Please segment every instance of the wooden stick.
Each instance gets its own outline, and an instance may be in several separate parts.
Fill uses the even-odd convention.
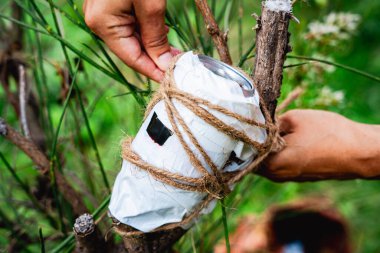
[[[216,47],[216,48],[221,60],[222,61],[230,65],[232,65],[232,60],[229,51],[227,41],[227,33],[223,33],[220,29],[218,25],[206,0],[195,0],[195,2],[203,17],[208,32],[211,36]]]
[[[16,146],[28,156],[34,163],[37,167],[39,171],[42,175],[46,177],[50,180],[49,176],[48,176],[50,168],[50,162],[42,151],[30,140],[26,138],[6,123],[4,119],[0,118],[0,136],[2,136]],[[58,188],[63,195],[65,199],[69,202],[75,215],[79,215],[88,211],[84,203],[82,198],[75,190],[67,181],[66,179],[59,171],[55,170],[55,175]]]
[[[274,117],[277,104],[277,100],[280,95],[280,91],[282,82],[282,76],[284,63],[287,53],[291,51],[291,47],[288,45],[290,33],[288,31],[289,22],[292,16],[291,11],[291,5],[289,0],[268,0],[262,3],[262,13],[261,17],[257,18],[256,35],[256,55],[254,67],[254,72],[252,73],[252,77],[256,86],[259,90],[274,120]]]
[[[97,228],[93,219],[92,215],[85,213],[78,217],[76,220],[73,228],[77,244],[75,252],[86,253],[102,253],[107,251],[106,243],[100,232]]]

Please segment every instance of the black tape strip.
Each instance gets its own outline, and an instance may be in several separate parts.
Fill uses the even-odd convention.
[[[152,139],[152,140],[161,146],[166,142],[169,137],[173,134],[171,130],[166,127],[158,118],[156,113],[154,111],[154,113],[146,130],[148,134]]]
[[[240,165],[245,162],[237,157],[235,152],[233,151],[232,151],[228,160],[228,161],[233,162],[234,162],[239,165]]]

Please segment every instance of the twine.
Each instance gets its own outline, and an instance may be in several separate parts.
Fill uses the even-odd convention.
[[[175,84],[173,74],[176,62],[181,55],[178,55],[172,62],[167,71],[159,89],[153,97],[147,108],[145,115],[145,119],[159,101],[164,101],[167,114],[173,130],[184,149],[192,165],[202,176],[198,178],[189,177],[167,171],[161,168],[156,167],[144,161],[132,150],[131,145],[132,139],[128,138],[122,142],[122,158],[143,170],[147,172],[157,180],[165,184],[184,190],[203,193],[207,193],[206,197],[181,222],[168,224],[161,226],[151,232],[157,232],[165,230],[170,230],[187,224],[199,216],[201,211],[214,199],[222,199],[231,191],[229,186],[239,181],[246,175],[254,170],[267,156],[271,151],[281,149],[284,144],[278,134],[277,126],[275,125],[261,96],[259,96],[260,100],[261,110],[265,119],[265,124],[256,121],[233,112],[225,108],[193,95],[178,89]],[[256,149],[258,154],[253,162],[243,170],[236,172],[224,172],[220,171],[200,144],[178,111],[173,102],[174,100],[178,103],[180,103],[200,118],[210,125],[229,136],[250,145]],[[209,110],[213,110],[253,126],[265,129],[267,133],[267,137],[265,143],[260,143],[254,140],[245,133],[227,124],[210,113]],[[141,236],[143,233],[124,224],[115,224],[115,230],[121,235],[125,237],[131,237]],[[186,135],[194,146],[199,152],[210,169],[211,173],[202,165],[201,160],[197,158],[194,152],[184,140],[184,135]],[[241,73],[253,83],[249,76],[239,69],[234,68]],[[179,130],[179,126],[183,129],[184,134]]]

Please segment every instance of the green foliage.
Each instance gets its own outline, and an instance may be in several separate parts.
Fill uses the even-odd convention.
[[[23,17],[17,20],[12,17],[10,0],[5,0],[0,5],[0,34],[0,52],[7,44],[7,35],[4,31],[15,25],[23,28],[23,49],[22,56],[26,63],[31,92],[36,94],[40,118],[36,119],[45,134],[48,157],[84,197],[85,202],[104,233],[111,224],[104,216],[109,200],[109,190],[120,168],[119,142],[126,135],[135,135],[141,123],[144,109],[156,85],[128,68],[112,55],[100,39],[87,28],[80,10],[81,3],[70,0],[53,1],[47,0],[15,1],[23,12]],[[356,120],[367,123],[380,123],[380,79],[373,74],[379,74],[380,64],[379,50],[380,20],[377,11],[380,5],[377,1],[327,1],[316,0],[307,2],[299,1],[295,4],[294,14],[302,23],[291,22],[291,42],[293,49],[285,64],[282,99],[296,87],[302,86],[305,91],[289,108],[314,108],[334,110]],[[176,246],[180,252],[210,252],[216,242],[229,232],[224,233],[223,224],[233,231],[240,216],[249,213],[261,214],[272,203],[282,203],[310,194],[323,194],[334,200],[351,225],[353,241],[358,252],[376,252],[380,247],[375,238],[380,232],[380,228],[376,225],[377,211],[380,207],[378,193],[379,183],[363,181],[277,184],[258,177],[248,176],[223,203],[223,209],[218,208],[210,215],[197,224]],[[22,252],[66,252],[73,248],[74,240],[71,227],[75,218],[55,186],[53,203],[41,203],[33,193],[40,187],[37,183],[38,173],[29,159],[7,141],[0,141],[0,197],[5,205],[0,205],[0,250],[5,250],[16,240]],[[229,31],[229,46],[235,64],[250,72],[253,66],[255,41],[253,12],[260,13],[259,1],[238,0],[224,1],[211,0],[210,4],[221,28]],[[173,45],[183,50],[195,50],[204,54],[216,56],[216,52],[204,26],[202,18],[191,0],[173,0],[168,2],[166,21],[170,28],[169,39]],[[309,26],[311,22],[326,23],[325,17],[334,12],[348,12],[358,14],[360,19],[355,27],[347,29],[345,23],[321,35],[312,32]],[[0,114],[12,127],[19,128],[18,116],[7,99],[6,92],[0,87]],[[28,235],[30,241],[22,242],[24,233]],[[12,91],[16,90],[14,80],[11,84]]]

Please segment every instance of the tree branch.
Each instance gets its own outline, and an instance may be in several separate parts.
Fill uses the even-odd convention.
[[[254,69],[252,76],[254,83],[259,90],[271,114],[272,118],[274,118],[278,97],[280,96],[280,92],[282,81],[283,66],[287,53],[291,51],[291,47],[288,45],[290,33],[288,31],[289,22],[292,16],[291,11],[291,4],[289,0],[269,0],[262,3],[262,15],[257,20],[258,23],[256,27],[256,55]]]
[[[106,252],[106,243],[100,232],[97,228],[93,219],[92,215],[85,213],[77,218],[75,222],[73,230],[74,230],[75,236],[77,243],[75,252],[86,253],[99,253]]]
[[[222,61],[230,65],[232,65],[232,60],[229,51],[227,41],[227,33],[223,33],[220,29],[218,25],[206,0],[195,0],[195,2],[203,17],[208,32],[211,36],[215,45],[221,60]]]
[[[0,135],[12,143],[25,153],[34,163],[37,167],[40,173],[45,177],[50,179],[48,175],[50,168],[50,162],[45,155],[34,143],[23,136],[6,123],[4,119],[0,118]],[[64,177],[59,171],[55,170],[55,175],[58,188],[62,194],[65,199],[69,202],[75,215],[79,215],[88,211],[81,197],[67,181]]]

